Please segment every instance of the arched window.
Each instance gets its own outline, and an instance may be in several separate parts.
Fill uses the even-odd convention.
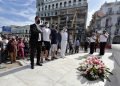
[[[69,6],[71,6],[71,1],[69,1]]]
[[[58,8],[58,3],[56,3],[56,8]]]
[[[47,10],[47,4],[45,7],[45,10]]]
[[[49,9],[52,7],[49,5],[48,8]]]
[[[60,4],[60,7],[62,7],[62,1]]]
[[[76,5],[76,0],[74,0],[73,3],[73,5]]]
[[[54,4],[52,4],[52,9],[54,9]]]
[[[64,7],[66,7],[67,3],[68,2],[64,2]]]

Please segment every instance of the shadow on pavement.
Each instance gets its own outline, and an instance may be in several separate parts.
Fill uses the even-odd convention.
[[[120,86],[119,83],[118,79],[116,78],[118,77],[117,74],[116,70],[118,69],[118,65],[120,67],[113,55],[108,58],[112,60],[113,60],[114,64],[114,68],[111,72],[113,73],[113,75],[109,75],[109,78],[111,81],[112,82],[106,81],[105,86]]]
[[[11,74],[24,70],[30,68],[30,66],[28,65],[25,66],[13,69],[10,70],[2,73],[0,73],[0,77],[1,77]]]

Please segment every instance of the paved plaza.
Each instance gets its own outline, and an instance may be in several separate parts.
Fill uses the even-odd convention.
[[[84,60],[85,60],[84,56],[88,55],[88,53],[82,53],[71,55],[66,56],[66,58],[62,58],[49,62],[44,63],[42,67],[37,66],[36,65],[34,70],[32,70],[30,68],[30,66],[28,61],[27,60],[25,65],[24,63],[24,66],[9,70],[5,72],[1,73],[0,74],[0,86],[120,86],[118,83],[116,75],[117,72],[114,70],[116,70],[115,67],[116,63],[114,62],[114,58],[112,57],[112,53],[108,52],[103,56],[101,58],[105,63],[110,70],[112,71],[114,75],[108,77],[111,79],[111,82],[105,81],[106,82],[98,81],[92,82],[88,81],[84,78],[81,76],[79,76],[79,72],[75,69],[80,65],[78,64]],[[98,53],[93,54],[96,55],[98,55]]]
[[[118,83],[118,80],[116,76],[117,74],[115,67],[114,58],[112,58],[112,53],[107,53],[103,56],[101,58],[110,69],[113,73],[115,75],[110,76],[111,82],[105,81],[106,82],[98,81],[92,82],[88,81],[84,78],[81,76],[79,76],[79,72],[75,69],[80,65],[78,64],[84,60],[84,58],[82,58],[88,54],[86,53],[79,53],[81,54],[70,55],[63,59],[63,58],[58,59],[53,61],[44,63],[42,67],[37,66],[36,65],[34,70],[31,70],[30,67],[29,63],[23,66],[24,67],[18,67],[20,68],[10,70],[0,74],[0,86],[120,86]],[[98,53],[95,53],[95,55],[98,55]]]

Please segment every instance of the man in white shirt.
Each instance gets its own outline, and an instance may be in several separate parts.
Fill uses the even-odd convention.
[[[90,42],[90,53],[88,54],[93,54],[94,53],[94,49],[96,40],[96,36],[95,33],[92,33],[92,36],[89,38]]]
[[[3,62],[6,62],[7,56],[8,58],[7,48],[8,40],[6,36],[3,36],[2,44],[3,44],[2,54]]]
[[[50,37],[51,31],[49,27],[49,26],[48,22],[45,22],[45,26],[42,31],[43,31],[43,39],[45,47],[45,60],[47,61],[51,61],[47,58],[49,57],[49,53],[51,45],[50,43],[51,41]]]
[[[61,57],[64,58],[65,56],[66,49],[67,45],[68,35],[67,31],[67,27],[64,27],[62,31],[61,32]]]
[[[109,34],[105,31],[103,31],[103,35],[102,33],[99,38],[100,44],[100,51],[99,55],[104,55],[105,51],[105,45],[106,47],[107,40],[109,36]]]

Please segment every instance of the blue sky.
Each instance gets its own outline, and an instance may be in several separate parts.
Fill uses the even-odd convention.
[[[0,26],[7,25],[26,25],[30,24],[34,22],[34,18],[36,14],[36,0],[0,0]],[[114,0],[88,0],[89,7],[88,12],[88,19],[87,24],[89,24],[89,22],[91,19],[92,14],[97,10],[98,10],[103,3],[105,3],[105,1],[109,2],[116,1]],[[120,0],[117,0],[119,1],[120,1]]]

